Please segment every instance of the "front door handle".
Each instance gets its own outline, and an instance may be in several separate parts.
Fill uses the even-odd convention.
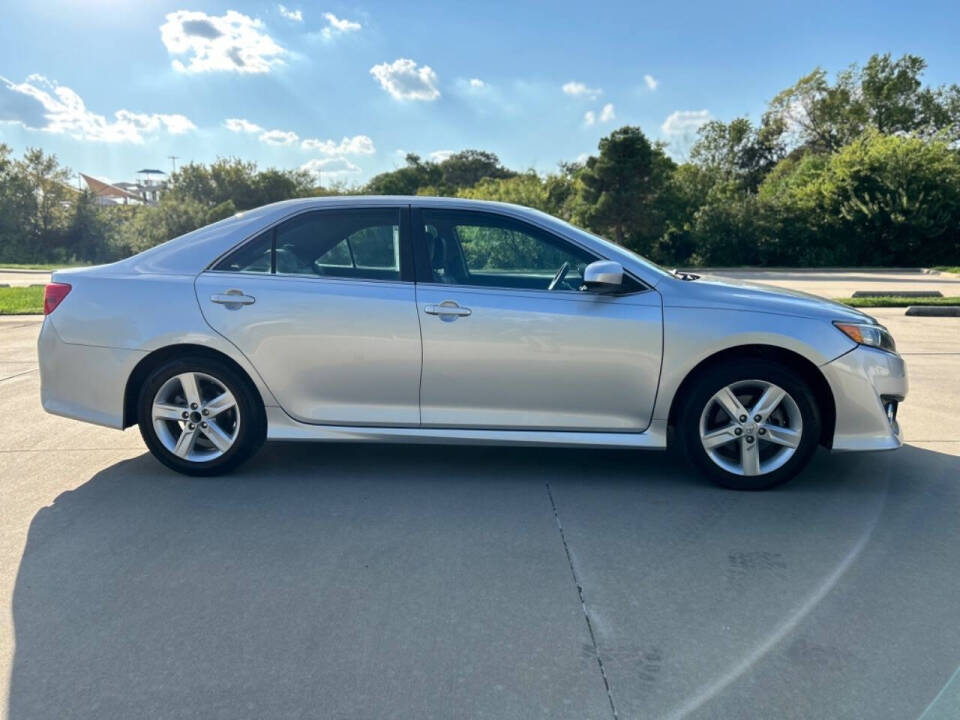
[[[459,317],[465,317],[472,314],[472,310],[468,308],[460,306],[454,301],[447,300],[437,304],[429,304],[424,307],[424,312],[428,314],[439,316],[441,320],[453,320]]]
[[[249,305],[255,303],[255,297],[244,294],[241,290],[235,289],[231,289],[222,294],[215,294],[210,297],[212,302],[229,306]]]

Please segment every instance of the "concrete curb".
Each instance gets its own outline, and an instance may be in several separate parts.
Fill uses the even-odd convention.
[[[904,315],[911,316],[938,317],[960,317],[960,305],[952,306],[908,306]]]
[[[868,291],[855,291],[852,295],[853,298],[871,297],[905,297],[912,298],[935,297],[943,297],[943,294],[939,291],[881,290],[872,290]]]
[[[761,266],[696,267],[680,267],[681,270],[696,273],[714,273],[721,274],[725,271],[750,272],[764,273],[768,272],[801,274],[808,273],[844,273],[883,274],[890,273],[928,275],[938,275],[942,274],[950,276],[950,274],[929,268],[915,267],[853,267],[843,266],[821,267]]]

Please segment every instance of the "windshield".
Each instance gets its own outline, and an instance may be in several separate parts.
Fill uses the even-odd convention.
[[[623,246],[617,244],[603,237],[565,221],[550,217],[554,223],[560,224],[572,234],[588,238],[601,244],[609,250],[610,254],[614,256],[621,255],[641,264],[656,274],[666,277],[675,277],[672,272],[643,256]]]

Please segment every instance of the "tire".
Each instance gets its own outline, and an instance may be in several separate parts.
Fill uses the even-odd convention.
[[[190,476],[209,476],[229,472],[251,457],[264,442],[266,431],[265,412],[261,401],[248,379],[224,361],[200,355],[189,355],[165,363],[154,369],[141,387],[137,405],[138,424],[145,443],[156,459],[173,470]],[[192,406],[187,397],[192,397],[197,405]]]
[[[683,452],[698,470],[721,487],[739,490],[766,490],[785,483],[797,475],[810,461],[819,443],[821,432],[821,418],[814,395],[803,378],[790,369],[772,361],[752,358],[725,362],[709,368],[697,376],[683,396],[676,430]],[[785,394],[778,400],[780,391]]]

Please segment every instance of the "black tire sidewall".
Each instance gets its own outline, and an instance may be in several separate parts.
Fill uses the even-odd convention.
[[[161,463],[180,473],[196,476],[217,475],[231,470],[249,458],[261,445],[265,436],[265,423],[263,406],[249,382],[226,363],[212,358],[187,356],[163,363],[148,376],[141,389],[137,405],[137,416],[141,434],[149,450]],[[153,426],[152,413],[153,399],[163,384],[173,376],[188,372],[198,372],[212,376],[222,383],[233,395],[237,402],[241,420],[239,433],[232,447],[220,457],[204,462],[191,462],[176,456],[162,444]]]
[[[696,378],[683,400],[677,431],[685,455],[705,475],[721,486],[739,490],[766,490],[782,484],[793,478],[809,463],[819,443],[821,430],[821,419],[816,400],[808,385],[799,374],[789,368],[771,361],[759,359],[750,359],[723,363],[708,369]],[[699,434],[700,417],[705,406],[717,391],[729,384],[744,380],[762,380],[774,383],[791,395],[799,407],[803,425],[801,441],[795,453],[783,466],[772,472],[757,476],[743,476],[728,472],[713,462],[702,445]]]

